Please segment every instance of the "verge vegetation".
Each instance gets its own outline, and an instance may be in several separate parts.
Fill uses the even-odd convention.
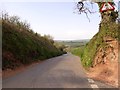
[[[120,28],[120,23],[116,23],[117,13],[118,12],[113,12],[115,11],[111,12],[111,16],[109,13],[104,14],[106,13],[103,13],[104,18],[101,22],[99,26],[99,30],[98,33],[93,36],[93,37],[84,47],[76,48],[73,50],[72,49],[72,53],[81,57],[81,59],[83,66],[87,68],[93,66],[94,64],[94,60],[96,56],[98,51],[101,49],[105,52],[106,52],[107,48],[109,48],[110,45],[106,42],[110,42],[109,41],[109,40],[107,41],[107,39],[113,40],[111,39],[113,39],[117,41],[119,40],[120,42],[120,35],[117,34],[120,33],[119,26]]]
[[[10,16],[6,13],[2,15],[2,19],[0,19],[0,22],[2,22],[2,68],[3,70],[10,69],[15,69],[15,68],[20,66],[21,65],[25,65],[31,63],[35,61],[44,60],[53,57],[61,55],[65,53],[62,48],[59,48],[54,45],[55,41],[53,39],[50,35],[41,36],[40,34],[36,33],[31,29],[30,30],[30,25],[25,22],[21,21],[18,16]]]

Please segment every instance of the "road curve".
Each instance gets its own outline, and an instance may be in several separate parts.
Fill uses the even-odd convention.
[[[39,64],[37,64],[14,76],[5,79],[4,78],[2,83],[3,87],[4,88],[90,88],[90,86],[85,73],[84,73],[83,69],[81,65],[80,58],[71,54],[66,54],[61,56],[49,59]]]

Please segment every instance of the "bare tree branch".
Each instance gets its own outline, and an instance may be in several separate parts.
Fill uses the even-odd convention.
[[[93,4],[96,4],[93,2],[86,2],[86,0],[83,0],[76,3],[76,8],[74,9],[78,10],[77,13],[80,14],[84,13],[88,19],[90,23],[90,18],[88,16],[89,12],[91,15],[92,13],[96,13],[96,11],[93,12],[90,8],[90,4],[93,10]]]

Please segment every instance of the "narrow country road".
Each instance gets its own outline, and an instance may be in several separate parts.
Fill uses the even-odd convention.
[[[34,66],[29,68],[23,72],[16,75],[12,77],[7,78],[3,80],[3,88],[90,88],[90,86],[87,79],[82,67],[80,61],[79,57],[70,54],[66,54],[64,55],[50,59],[47,60],[39,64],[35,65]]]

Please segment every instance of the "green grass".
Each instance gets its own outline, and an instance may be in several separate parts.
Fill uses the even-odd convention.
[[[83,56],[84,46],[80,46],[82,47],[71,48],[71,53],[78,56],[82,57]]]

